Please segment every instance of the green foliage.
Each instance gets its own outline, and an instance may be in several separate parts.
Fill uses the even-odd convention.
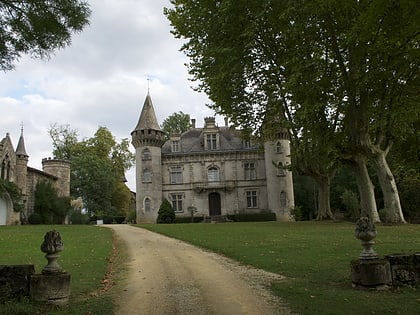
[[[28,218],[28,223],[34,225],[40,224],[42,223],[42,219],[40,214],[35,212],[31,214],[30,214]]]
[[[12,70],[15,62],[19,59],[22,54],[29,54],[34,57],[43,58],[49,58],[54,50],[63,48],[71,44],[71,33],[79,33],[89,22],[90,10],[87,1],[78,0],[55,1],[53,6],[50,1],[43,0],[41,1],[34,1],[27,0],[23,1],[1,1],[0,10],[0,30],[1,34],[0,39],[0,70]]]
[[[87,213],[83,213],[79,210],[74,210],[70,212],[69,219],[71,224],[85,224],[89,223],[89,216]]]
[[[190,129],[191,127],[190,116],[189,114],[185,114],[181,111],[174,113],[165,119],[161,125],[162,130],[165,132],[167,139],[169,139],[169,136],[173,133],[181,134],[182,133]]]
[[[341,195],[340,197],[343,205],[344,205],[346,213],[346,217],[351,218],[349,219],[355,220],[359,218],[361,214],[359,203],[358,196],[355,192],[346,189]]]
[[[271,212],[264,212],[262,213],[238,213],[231,215],[227,215],[228,218],[233,221],[238,222],[252,222],[271,221],[275,221],[276,219],[276,214]]]
[[[245,265],[249,265],[285,276],[284,280],[272,284],[273,292],[289,305],[294,313],[305,315],[320,314],[397,314],[403,311],[407,314],[416,314],[418,310],[418,289],[413,287],[402,287],[397,292],[385,291],[354,290],[351,286],[350,269],[350,261],[358,257],[362,249],[360,242],[354,236],[354,225],[349,223],[319,222],[271,222],[216,224],[141,225],[141,227],[206,248],[236,260]],[[377,229],[378,233],[374,247],[377,252],[383,254],[414,252],[418,250],[419,228],[415,225],[385,226],[378,225]]]
[[[63,158],[71,160],[71,195],[77,197],[81,197],[87,210],[91,216],[95,215],[98,217],[128,215],[128,211],[131,198],[129,189],[121,182],[124,180],[124,172],[133,166],[135,158],[134,154],[130,152],[128,139],[123,139],[118,144],[111,132],[105,127],[99,127],[92,138],[88,138],[78,142],[77,135],[77,131],[71,130],[69,126],[62,126],[52,125],[49,131],[49,133],[53,141],[54,151],[58,158]]]
[[[162,203],[158,211],[157,223],[159,224],[163,223],[167,224],[172,223],[174,223],[175,219],[175,213],[173,208],[170,202],[165,198]]]
[[[0,195],[6,193],[10,196],[13,206],[13,208],[15,212],[19,212],[23,210],[24,209],[23,198],[19,187],[15,184],[9,181],[4,179],[0,179]]]
[[[37,183],[35,190],[35,198],[34,211],[39,215],[41,219],[41,223],[46,224],[52,224],[50,223],[59,224],[64,223],[65,218],[69,213],[71,209],[69,197],[59,197],[55,189],[50,182],[46,181],[41,181]]]

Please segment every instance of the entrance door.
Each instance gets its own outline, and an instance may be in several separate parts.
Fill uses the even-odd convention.
[[[5,200],[4,199],[0,197],[0,225],[6,225],[7,213],[7,204]]]
[[[209,194],[209,214],[210,216],[214,216],[221,215],[221,199],[220,194],[216,192],[213,192]]]

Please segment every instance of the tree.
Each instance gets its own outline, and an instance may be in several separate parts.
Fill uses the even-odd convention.
[[[90,9],[87,1],[77,0],[55,1],[40,0],[36,1],[28,0],[19,1],[15,0],[0,0],[0,69],[4,71],[10,70],[14,68],[14,63],[20,58],[22,54],[29,54],[34,57],[39,58],[49,58],[54,50],[66,47],[71,44],[71,37],[72,33],[79,33],[89,23]]]
[[[326,164],[314,165],[326,174],[337,161],[347,161],[356,172],[362,210],[375,221],[379,221],[372,184],[367,169],[367,163],[372,160],[380,181],[386,207],[395,222],[404,222],[394,178],[387,164],[386,157],[393,140],[401,136],[419,110],[417,93],[419,86],[419,50],[418,33],[420,17],[414,1],[329,1],[325,0],[309,1],[196,1],[172,0],[173,8],[166,9],[165,13],[174,27],[175,37],[187,39],[181,49],[190,57],[189,70],[195,80],[201,80],[198,88],[206,93],[214,103],[213,108],[241,125],[260,125],[268,113],[268,118],[283,122],[304,145],[304,150],[300,151],[304,166],[314,155],[320,157],[324,151],[329,153]],[[321,122],[331,142],[326,149],[322,147],[322,130],[313,120]],[[308,143],[317,150],[306,149]]]
[[[173,208],[170,202],[165,198],[162,203],[158,211],[157,223],[174,223],[175,219],[175,213]]]
[[[41,181],[36,184],[35,191],[35,200],[34,209],[35,213],[40,216],[40,223],[47,224],[61,224],[65,222],[65,220],[71,209],[70,197],[59,197],[56,190],[50,182],[46,181]]]
[[[164,131],[167,137],[174,133],[180,134],[190,129],[191,127],[190,119],[190,115],[186,114],[185,114],[181,111],[174,113],[165,119],[161,125],[162,130]]]
[[[117,143],[114,137],[108,129],[104,127],[99,127],[92,138],[88,138],[81,141],[77,140],[77,131],[69,129],[69,126],[62,126],[52,125],[49,133],[53,139],[54,152],[57,158],[63,158],[71,160],[71,195],[75,197],[81,197],[85,207],[90,214],[100,217],[127,214],[127,203],[131,198],[129,188],[123,189],[124,172],[132,166],[135,158],[134,154],[129,151],[128,139],[122,139],[120,143]]]

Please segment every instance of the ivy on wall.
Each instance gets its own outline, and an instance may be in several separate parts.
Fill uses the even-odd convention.
[[[13,208],[15,212],[19,212],[23,210],[24,208],[23,200],[21,192],[18,186],[15,184],[9,181],[4,179],[0,179],[0,195],[4,193],[7,193],[10,197],[12,201],[13,205]]]

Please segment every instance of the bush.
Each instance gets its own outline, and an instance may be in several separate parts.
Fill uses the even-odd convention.
[[[303,221],[305,220],[303,212],[301,207],[299,206],[295,206],[295,207],[290,209],[290,213],[296,221]]]
[[[158,212],[157,223],[159,224],[164,223],[168,224],[169,223],[174,223],[175,221],[175,213],[169,201],[165,198],[162,203],[160,207]]]
[[[29,216],[28,220],[29,224],[31,224],[36,225],[41,224],[41,217],[39,213],[33,213]]]
[[[70,222],[73,224],[87,224],[89,221],[89,216],[90,215],[81,213],[81,211],[73,211],[70,215]]]
[[[239,214],[227,215],[227,219],[237,222],[250,222],[271,221],[276,221],[276,214],[271,212],[266,212],[268,213],[243,213]]]

